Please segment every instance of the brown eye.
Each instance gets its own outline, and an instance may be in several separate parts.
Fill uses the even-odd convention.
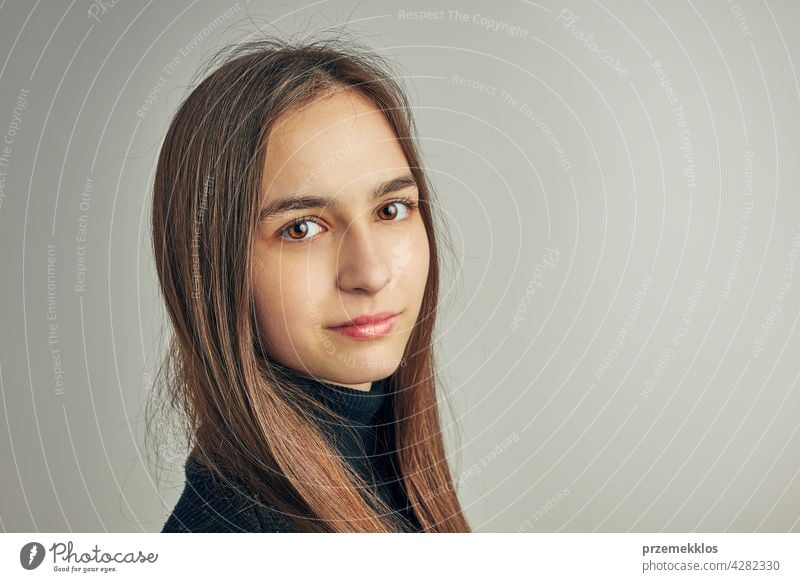
[[[397,210],[393,202],[383,207],[382,209],[384,216],[390,220],[394,218],[397,214]]]
[[[398,215],[398,205],[406,208],[400,211],[401,220],[406,216],[415,205],[412,201],[400,200],[395,200],[382,207],[379,213],[384,215],[388,221],[394,221]],[[405,215],[401,213],[405,211]]]
[[[278,234],[280,239],[292,241],[301,241],[310,239],[312,236],[307,236],[311,227],[313,236],[313,228],[317,228],[322,233],[323,228],[319,225],[314,217],[304,217],[289,224],[280,230]],[[308,226],[313,224],[313,227]]]
[[[294,225],[287,230],[290,237],[296,239],[302,239],[308,230],[308,226],[304,223],[300,223]]]

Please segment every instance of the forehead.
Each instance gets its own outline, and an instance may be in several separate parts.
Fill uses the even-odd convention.
[[[356,182],[370,184],[386,176],[408,168],[404,153],[389,123],[381,112],[367,98],[352,89],[318,99],[302,109],[288,111],[279,117],[269,134],[264,166],[263,188],[267,193],[267,197],[296,190],[300,186],[336,192]]]

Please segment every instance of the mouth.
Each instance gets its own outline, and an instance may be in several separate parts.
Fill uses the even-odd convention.
[[[330,327],[330,329],[352,339],[361,340],[367,340],[380,338],[390,333],[396,323],[399,316],[402,312],[385,312],[376,314],[361,316],[353,319],[343,324]]]

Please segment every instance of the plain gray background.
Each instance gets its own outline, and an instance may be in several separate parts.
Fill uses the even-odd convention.
[[[147,226],[153,170],[163,133],[199,62],[215,48],[258,31],[286,35],[342,26],[395,62],[414,106],[425,158],[456,250],[447,254],[437,341],[447,437],[461,500],[475,531],[800,531],[800,374],[798,321],[800,294],[800,85],[799,5],[792,1],[494,2],[134,2],[116,2],[5,2],[0,9],[0,140],[0,216],[0,386],[3,428],[0,435],[0,528],[5,531],[158,531],[181,491],[183,450],[164,450],[171,464],[158,480],[143,448],[143,415],[165,320],[154,276]],[[420,20],[419,10],[438,11]]]

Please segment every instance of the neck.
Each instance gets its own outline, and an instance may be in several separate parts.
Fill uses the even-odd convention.
[[[300,388],[309,395],[313,396],[335,412],[349,418],[352,423],[360,425],[370,425],[379,409],[390,399],[388,378],[359,384],[353,384],[335,383],[303,371],[296,370],[276,363],[275,368],[293,385]]]
[[[373,382],[368,382],[360,384],[350,385],[352,384],[343,384],[335,382],[328,380],[322,380],[326,383],[344,387],[365,392],[371,391]]]

